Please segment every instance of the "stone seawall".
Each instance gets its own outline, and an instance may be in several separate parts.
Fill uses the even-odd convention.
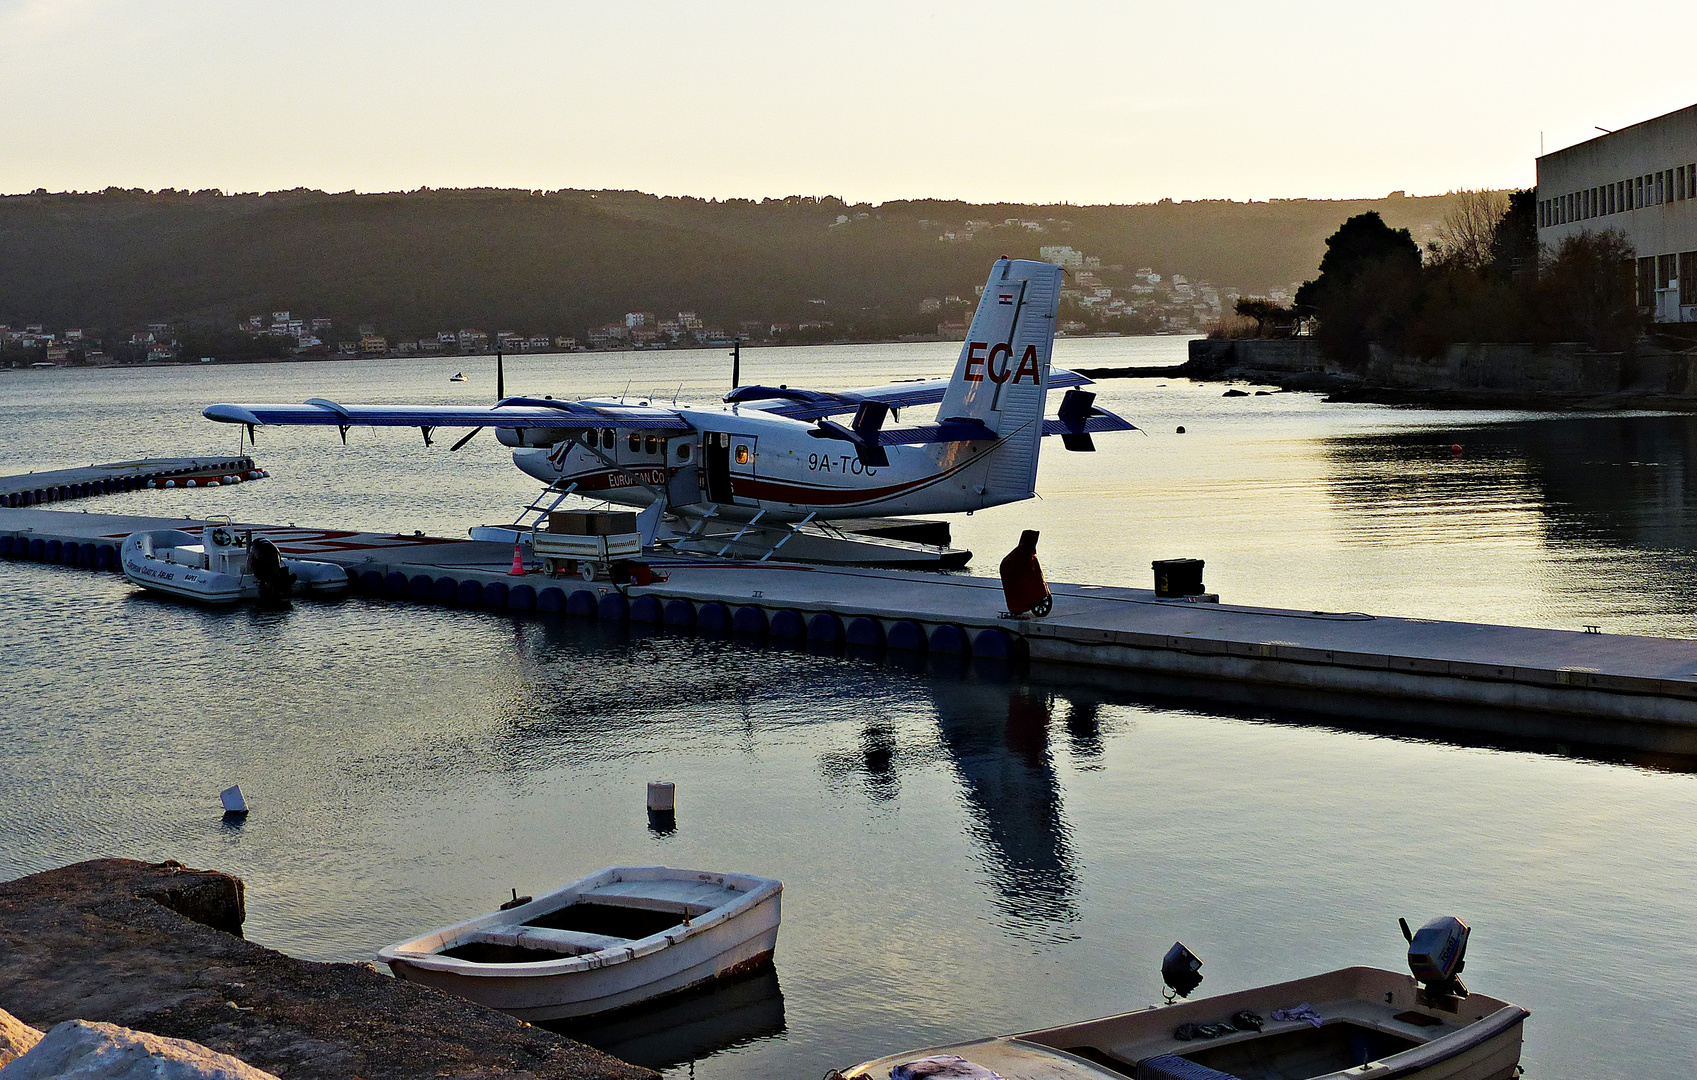
[[[1180,372],[1196,378],[1235,378],[1267,382],[1293,389],[1328,390],[1343,398],[1367,400],[1433,400],[1477,404],[1697,409],[1697,356],[1645,346],[1626,352],[1597,352],[1580,343],[1529,344],[1515,343],[1455,344],[1435,358],[1409,357],[1372,345],[1367,364],[1350,370],[1325,357],[1314,338],[1191,341],[1189,359]]]

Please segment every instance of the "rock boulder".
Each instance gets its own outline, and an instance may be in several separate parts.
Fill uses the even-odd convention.
[[[20,1021],[4,1010],[0,1010],[0,1068],[4,1068],[10,1061],[26,1053],[43,1038],[42,1032]]]
[[[4,1080],[248,1080],[278,1080],[272,1074],[188,1040],[167,1038],[105,1023],[70,1020],[55,1026],[28,1052],[0,1070]]]

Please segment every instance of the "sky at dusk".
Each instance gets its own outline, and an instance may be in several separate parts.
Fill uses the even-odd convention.
[[[1120,203],[1172,198],[1364,197],[1531,184],[1541,137],[1551,150],[1697,101],[1697,4],[1525,2],[1096,3],[510,2],[0,0],[0,192],[106,188],[405,190],[424,187],[611,188],[719,198],[833,194],[858,202],[930,196],[978,201]]]

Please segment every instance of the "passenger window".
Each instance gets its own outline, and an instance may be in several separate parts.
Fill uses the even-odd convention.
[[[615,429],[610,428],[602,430],[602,438],[601,442],[604,449],[611,451],[616,447],[616,433]]]
[[[677,459],[686,462],[690,459],[691,451],[690,443],[684,442],[678,445],[676,452]]]
[[[633,431],[628,437],[628,445],[631,452],[640,452],[642,448],[642,437]]]
[[[645,451],[649,454],[655,454],[660,452],[659,443],[657,437],[650,435],[645,438]]]
[[[736,449],[736,460],[737,464],[742,465],[748,464],[750,456],[748,446],[739,444]]]

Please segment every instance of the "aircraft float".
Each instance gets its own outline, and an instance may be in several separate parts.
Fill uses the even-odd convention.
[[[213,404],[203,411],[208,419],[255,428],[274,425],[334,426],[345,436],[351,426],[419,427],[428,446],[438,428],[473,428],[451,447],[456,451],[484,427],[492,427],[518,468],[549,486],[525,512],[543,515],[570,495],[639,507],[638,526],[646,547],[743,557],[769,557],[782,546],[785,559],[862,565],[959,566],[971,555],[939,544],[899,541],[904,525],[891,517],[973,511],[1033,497],[1041,440],[1058,434],[1069,451],[1093,451],[1092,434],[1136,429],[1127,420],[1097,407],[1083,375],[1050,367],[1063,271],[1056,264],[1001,258],[994,264],[951,378],[838,392],[755,385],[734,387],[719,403],[703,405],[596,399],[505,397],[492,406],[343,404],[316,397],[301,404]],[[483,538],[520,540],[537,524],[521,516],[502,536],[483,528]],[[899,412],[937,404],[932,421],[903,426]],[[1066,388],[1054,418],[1045,417],[1049,389]]]

